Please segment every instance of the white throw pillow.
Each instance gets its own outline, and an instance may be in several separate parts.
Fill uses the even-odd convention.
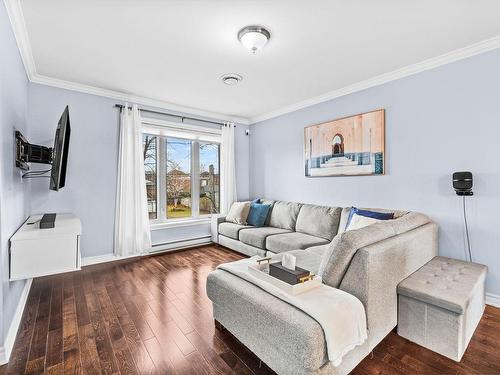
[[[347,226],[346,231],[358,229],[374,224],[383,220],[377,219],[359,215],[357,214],[353,214],[353,215],[350,222],[348,228]]]
[[[251,204],[250,200],[245,202],[234,202],[231,207],[226,217],[226,221],[231,222],[236,224],[245,225],[247,224],[247,219],[250,209]]]

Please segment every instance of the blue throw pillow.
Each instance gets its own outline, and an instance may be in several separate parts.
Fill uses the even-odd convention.
[[[257,227],[261,227],[265,224],[271,205],[256,203],[254,200],[251,204],[250,209],[247,220],[247,224]]]
[[[394,217],[394,213],[384,213],[366,210],[362,210],[355,207],[352,207],[350,211],[349,215],[345,229],[347,229],[348,228],[351,221],[353,215],[355,214],[380,220],[392,220]]]

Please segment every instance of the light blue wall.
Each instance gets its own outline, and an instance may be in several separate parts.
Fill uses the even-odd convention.
[[[0,328],[0,345],[2,345],[11,322],[25,283],[25,281],[9,282],[9,266],[8,259],[9,239],[26,218],[28,212],[27,195],[27,183],[21,180],[20,171],[15,167],[14,158],[14,134],[15,128],[27,135],[27,91],[28,83],[24,68],[3,2],[0,6],[0,159],[0,269],[2,286],[0,311],[2,324]]]
[[[57,122],[65,106],[70,105],[71,139],[66,186],[58,192],[49,191],[47,181],[32,180],[32,188],[31,213],[54,212],[72,212],[81,218],[83,228],[82,243],[82,255],[86,257],[110,254],[113,250],[114,225],[119,123],[119,110],[114,107],[116,100],[31,83],[28,90],[29,104],[29,124],[32,142],[38,142],[50,145],[52,143]],[[249,195],[249,141],[245,133],[246,126],[238,125],[236,137],[236,153],[238,196],[245,200]],[[153,232],[153,243],[160,243],[211,234],[207,225],[188,228],[175,228]]]
[[[63,90],[35,84],[30,84],[28,89],[30,142],[52,146],[57,123],[66,105],[70,107],[71,139],[66,182],[66,186],[58,192],[48,190],[49,179],[31,180],[32,197],[30,203],[30,213],[59,212],[72,212],[82,219],[83,234],[81,238],[82,256],[102,255],[113,251],[115,195],[116,189],[118,133],[118,110],[113,107],[116,101],[110,99]]]
[[[500,49],[435,69],[313,106],[253,125],[251,129],[251,195],[329,205],[398,208],[421,211],[431,216],[440,225],[440,251],[443,255],[463,259],[465,247],[460,199],[455,194],[451,186],[451,175],[453,171],[470,170],[475,176],[474,197],[468,199],[471,238],[474,259],[489,266],[487,290],[500,296],[500,232],[499,228],[500,198]],[[380,108],[386,108],[386,176],[308,178],[304,177],[303,148],[303,128],[309,125]]]

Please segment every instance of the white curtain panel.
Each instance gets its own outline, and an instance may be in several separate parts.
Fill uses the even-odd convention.
[[[142,128],[140,114],[137,105],[133,105],[131,111],[127,103],[121,111],[120,122],[119,156],[118,167],[117,192],[115,231],[115,256],[125,256],[143,253],[151,248],[151,237],[147,204],[146,188],[142,139]]]
[[[235,159],[235,127],[234,123],[226,123],[222,126],[221,157],[220,163],[221,165],[221,175],[222,179],[221,184],[221,213],[227,213],[233,202],[237,200],[236,182]]]

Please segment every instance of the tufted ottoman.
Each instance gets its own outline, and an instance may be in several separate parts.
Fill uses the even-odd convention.
[[[403,281],[398,286],[399,301],[398,314],[398,334],[416,343],[450,358],[456,361],[460,361],[483,313],[485,304],[485,291],[484,287],[487,267],[483,265],[437,256]]]

